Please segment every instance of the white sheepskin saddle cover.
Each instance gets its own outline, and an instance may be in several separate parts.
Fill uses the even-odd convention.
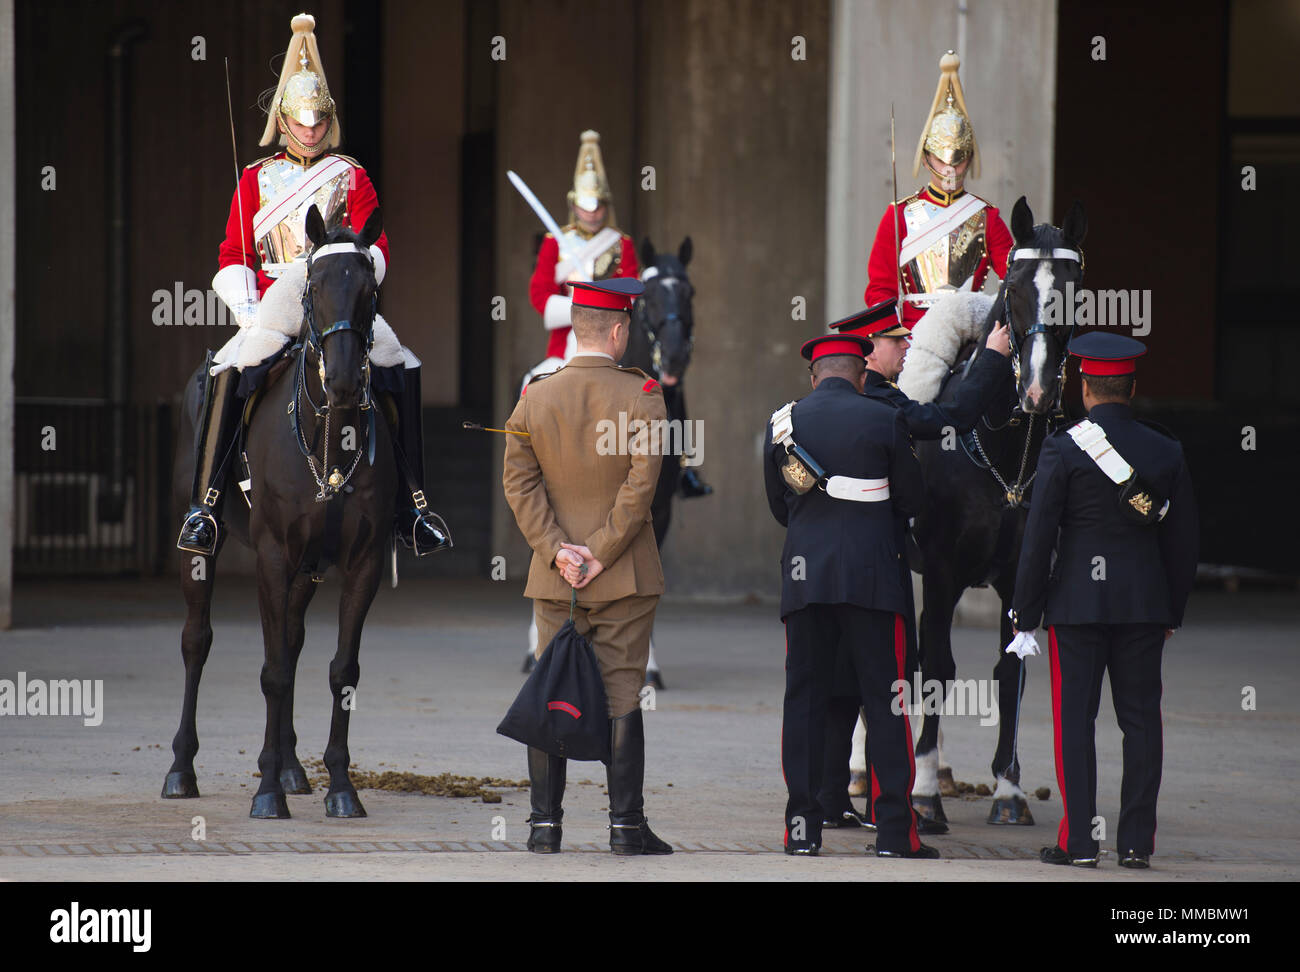
[[[302,295],[305,284],[306,262],[292,264],[267,290],[259,303],[256,322],[252,327],[242,328],[214,356],[213,374],[234,366],[240,370],[260,363],[298,336],[302,322]],[[410,367],[418,366],[419,360],[400,344],[395,334],[382,315],[376,315],[370,359],[375,366],[388,367],[400,364]]]
[[[898,381],[899,388],[910,398],[919,402],[931,402],[937,395],[943,381],[956,360],[961,348],[967,343],[979,340],[984,322],[995,300],[994,294],[954,292],[945,296],[933,306],[915,326],[911,345]]]

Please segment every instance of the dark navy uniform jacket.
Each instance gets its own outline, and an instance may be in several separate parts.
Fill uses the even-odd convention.
[[[778,472],[785,456],[784,447],[773,444],[770,421],[767,427],[764,451],[764,473],[767,496],[773,515],[788,530],[782,556],[781,618],[812,603],[848,604],[895,613],[906,611],[895,517],[917,514],[924,500],[921,473],[901,411],[860,395],[848,379],[827,377],[792,409],[793,438],[830,474],[863,479],[889,478],[890,499],[878,502],[857,502],[833,498],[818,487],[801,496],[788,488]]]
[[[1018,569],[1013,605],[1015,628],[1027,631],[1036,628],[1042,618],[1046,624],[1157,623],[1169,628],[1180,627],[1196,571],[1199,527],[1195,502],[1180,442],[1171,436],[1135,420],[1128,404],[1105,403],[1094,406],[1088,417],[1103,429],[1112,446],[1170,506],[1164,520],[1145,526],[1126,519],[1117,500],[1119,488],[1063,429],[1043,442]]]
[[[946,404],[916,402],[878,372],[868,369],[864,394],[869,397],[888,402],[902,411],[913,439],[927,440],[940,439],[949,425],[961,434],[972,428],[984,413],[999,388],[1005,384],[1010,376],[1009,359],[985,348],[980,350],[970,365],[970,370],[958,390],[954,401]]]

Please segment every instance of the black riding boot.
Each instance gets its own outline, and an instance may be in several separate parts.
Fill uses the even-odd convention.
[[[182,526],[177,543],[178,549],[210,556],[215,554],[218,544],[227,470],[225,460],[233,445],[240,414],[240,401],[237,396],[240,373],[236,368],[228,368],[213,377],[211,371],[213,354],[209,350],[204,363],[204,395],[196,429],[195,472],[192,486],[191,507]]]
[[[650,831],[644,812],[643,788],[645,745],[642,709],[638,708],[632,712],[611,720],[611,759],[607,769],[611,829],[610,834],[611,851],[617,855],[664,855],[673,853],[673,848]]]
[[[713,494],[713,487],[704,482],[695,466],[686,464],[687,456],[683,455],[680,460],[683,466],[678,486],[678,493],[683,498],[695,498]],[[680,381],[671,395],[665,391],[665,404],[669,419],[675,419],[682,423],[684,431],[687,420],[684,393]]]
[[[417,557],[452,548],[453,544],[449,529],[441,517],[428,508],[424,492],[424,451],[419,366],[405,369],[403,377],[403,391],[395,399],[399,418],[398,445],[413,478],[415,489],[399,484],[398,508],[395,517],[395,531],[403,545],[414,550]]]
[[[529,817],[530,833],[527,844],[528,850],[538,853],[559,853],[561,849],[562,833],[561,823],[563,814],[562,803],[566,782],[567,759],[551,756],[539,749],[529,746],[528,754],[531,812]]]

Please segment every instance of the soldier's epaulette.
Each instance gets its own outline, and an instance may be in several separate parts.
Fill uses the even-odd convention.
[[[555,374],[557,372],[548,372],[533,376],[523,388],[521,391],[521,398],[526,394],[527,390],[531,385]]]
[[[625,373],[639,377],[643,379],[650,379],[649,375],[640,369],[634,366],[617,366],[619,371]]]
[[[894,204],[897,206],[905,206],[918,199],[921,191],[920,189],[901,199],[895,200]]]
[[[351,156],[336,152],[330,153],[346,161],[354,167],[364,169],[364,167],[358,160]]]
[[[274,161],[277,155],[269,155],[248,164],[246,168],[264,167]]]
[[[1137,421],[1141,424],[1175,441],[1180,441],[1176,435],[1169,429],[1165,426],[1161,424],[1148,419],[1138,418]]]

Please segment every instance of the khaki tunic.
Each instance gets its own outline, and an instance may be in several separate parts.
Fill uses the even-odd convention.
[[[539,655],[567,616],[572,589],[553,564],[562,542],[587,546],[605,569],[578,593],[577,629],[590,637],[601,667],[613,717],[635,710],[644,676],[655,603],[665,587],[650,511],[662,462],[659,433],[667,414],[659,385],[636,368],[621,368],[606,357],[577,356],[556,373],[534,381],[525,389],[505,429],[530,433],[529,437],[507,434],[502,487],[519,527],[533,552],[524,596],[534,598],[539,631]]]

